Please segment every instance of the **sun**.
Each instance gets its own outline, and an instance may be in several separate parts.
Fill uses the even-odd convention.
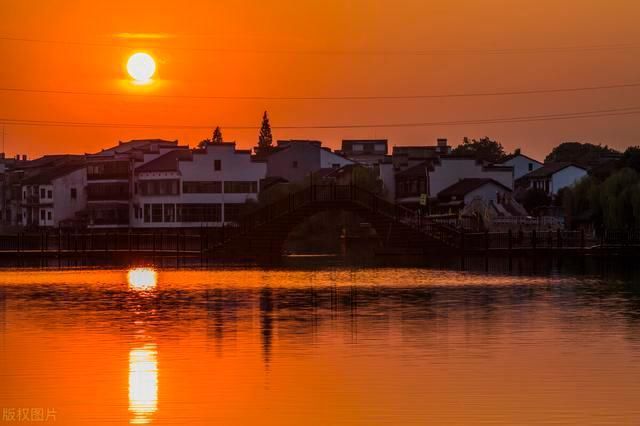
[[[146,83],[150,81],[156,70],[156,65],[154,60],[148,53],[139,52],[134,54],[128,59],[127,66],[127,73],[138,83]]]

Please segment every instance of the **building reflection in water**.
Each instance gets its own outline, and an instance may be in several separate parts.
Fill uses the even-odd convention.
[[[130,289],[138,291],[149,291],[155,289],[157,285],[157,273],[154,269],[150,268],[134,268],[129,270],[127,274],[127,278],[128,284]]]
[[[157,353],[156,346],[152,344],[148,344],[141,347],[132,349],[129,354],[129,410],[133,416],[130,422],[132,424],[146,424],[152,422],[152,415],[157,411],[158,399],[158,372]]]
[[[269,288],[266,287],[261,289],[260,294],[260,318],[261,330],[263,353],[263,357],[265,365],[268,365],[271,357],[271,353],[273,329],[273,313],[274,309],[273,296],[273,291]]]

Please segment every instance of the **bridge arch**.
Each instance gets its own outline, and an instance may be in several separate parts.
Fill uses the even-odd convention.
[[[319,212],[337,210],[352,212],[370,224],[376,232],[384,246],[433,245],[443,248],[451,247],[453,242],[457,242],[456,232],[443,229],[437,224],[422,221],[416,212],[390,202],[364,189],[354,185],[331,185],[311,185],[264,206],[242,219],[239,226],[224,243],[222,248],[227,251],[234,249],[243,254],[280,256],[288,236],[295,227]]]

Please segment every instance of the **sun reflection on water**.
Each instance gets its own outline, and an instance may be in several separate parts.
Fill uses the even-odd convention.
[[[142,347],[133,349],[129,352],[129,410],[133,415],[130,421],[131,424],[147,424],[151,422],[153,413],[157,412],[158,392],[158,374],[157,353],[156,346],[152,344],[148,344]]]
[[[157,285],[157,273],[154,269],[150,268],[134,268],[129,270],[127,274],[127,278],[128,284],[130,289],[138,291],[149,291],[155,289]]]

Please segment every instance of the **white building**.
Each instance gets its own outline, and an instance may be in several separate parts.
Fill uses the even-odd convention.
[[[423,194],[430,198],[436,198],[441,191],[464,179],[492,179],[510,190],[513,189],[513,167],[491,165],[475,159],[466,157],[443,156],[428,160],[398,172],[394,176],[396,201],[405,204],[417,204]],[[385,185],[389,188],[389,173],[381,174]]]
[[[588,171],[583,167],[572,163],[564,162],[548,163],[542,167],[527,174],[520,178],[518,184],[527,189],[538,189],[543,190],[548,196],[556,196],[561,189],[572,185],[588,175]]]
[[[76,214],[86,209],[87,203],[87,197],[85,188],[87,183],[87,178],[85,165],[75,163],[46,169],[32,177],[24,179],[21,186],[22,198],[22,226],[57,227],[61,225],[63,221],[76,219]]]
[[[254,160],[249,150],[237,150],[234,143],[221,143],[219,144],[207,144],[203,149],[187,150],[173,150],[143,165],[136,168],[132,226],[137,227],[187,227],[220,226],[224,223],[231,223],[236,221],[241,210],[247,202],[257,201],[261,180],[265,178],[267,173],[266,162]]]
[[[496,203],[511,195],[512,190],[504,185],[490,178],[467,178],[459,181],[441,191],[438,195],[438,199],[442,202],[453,204],[458,202],[461,206],[468,205],[472,200],[479,199],[488,202],[492,202]]]
[[[543,163],[536,160],[532,158],[522,154],[518,149],[514,154],[507,156],[504,160],[499,163],[500,165],[509,166],[513,167],[514,170],[513,175],[513,179],[516,180],[525,175],[542,167],[543,167]]]
[[[87,166],[87,173],[88,219],[90,228],[126,228],[131,226],[135,212],[132,207],[133,189],[133,177],[135,169],[171,151],[178,149],[188,150],[187,146],[179,146],[177,141],[169,141],[158,139],[146,139],[120,142],[117,146],[103,150],[96,154],[86,156]]]

